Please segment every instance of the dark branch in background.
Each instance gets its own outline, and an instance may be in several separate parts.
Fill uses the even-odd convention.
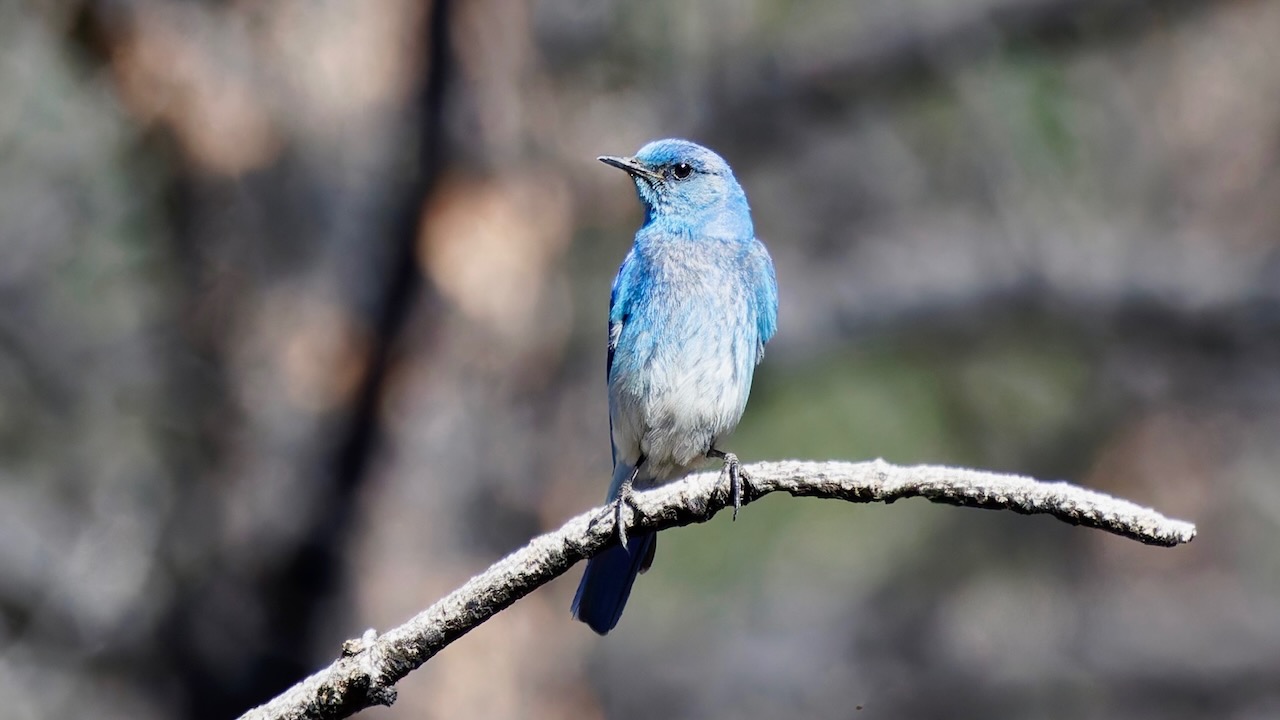
[[[345,419],[346,437],[336,448],[327,485],[316,490],[326,494],[310,520],[307,539],[285,565],[274,572],[265,598],[275,633],[286,632],[276,650],[288,649],[289,653],[274,655],[271,661],[287,665],[276,672],[260,674],[253,690],[258,693],[255,703],[276,693],[303,672],[295,668],[313,631],[322,599],[330,597],[341,586],[344,567],[342,557],[356,505],[353,498],[364,480],[379,439],[378,410],[399,337],[415,303],[421,300],[422,279],[414,258],[421,208],[431,193],[443,165],[443,113],[450,63],[448,0],[435,0],[425,17],[421,82],[415,95],[406,106],[403,120],[418,131],[406,133],[417,140],[415,162],[403,165],[402,196],[396,201],[383,244],[370,243],[370,252],[377,253],[382,276],[369,280],[372,299],[356,310],[367,310],[374,335],[367,370]]]
[[[616,542],[612,508],[597,508],[574,518],[555,531],[537,537],[406,623],[379,637],[370,629],[362,639],[346,642],[341,658],[268,703],[243,715],[240,720],[302,720],[344,718],[373,705],[388,705],[395,701],[394,684],[453,642],[532,591]],[[743,489],[746,503],[773,492],[862,503],[894,501],[915,496],[951,505],[1050,515],[1071,524],[1100,529],[1147,544],[1171,547],[1194,539],[1195,525],[1164,517],[1153,510],[1064,482],[1041,482],[1026,477],[936,466],[898,467],[879,460],[864,463],[783,461],[753,464],[746,469],[752,476]],[[632,529],[654,531],[708,521],[728,504],[727,485],[718,473],[707,472],[635,496],[635,513],[629,525]]]
[[[350,435],[338,450],[336,460],[336,481],[341,488],[350,489],[358,485],[376,448],[379,404],[397,340],[422,287],[422,279],[414,258],[421,210],[432,190],[443,166],[443,111],[450,63],[449,40],[449,1],[435,0],[431,5],[424,45],[428,53],[424,60],[425,74],[417,103],[408,121],[421,127],[416,161],[391,228],[394,235],[386,260],[387,275],[378,286],[383,292],[374,308],[373,326],[376,338],[366,375],[350,413]],[[346,497],[339,501],[346,507]]]
[[[347,544],[355,505],[352,499],[364,480],[378,440],[378,406],[402,327],[422,295],[422,283],[414,257],[420,214],[443,165],[443,113],[451,63],[448,0],[435,0],[422,16],[420,72],[415,90],[399,109],[405,147],[413,149],[412,161],[392,164],[400,174],[386,183],[397,191],[388,204],[388,220],[363,229],[369,237],[359,245],[363,256],[350,260],[367,275],[347,301],[372,331],[370,354],[364,378],[342,420],[339,440],[313,489],[317,499],[294,546],[275,563],[266,565],[247,582],[266,632],[257,633],[257,613],[215,613],[218,583],[208,575],[181,576],[150,665],[135,673],[153,678],[158,673],[176,677],[182,687],[185,714],[192,718],[222,718],[276,694],[306,672],[305,660],[318,616],[343,580],[342,548]],[[149,140],[173,156],[174,170],[166,188],[167,219],[173,228],[174,252],[186,304],[193,307],[203,291],[208,235],[201,235],[202,210],[219,200],[226,184],[184,165],[165,133]],[[120,40],[131,32],[134,16],[148,12],[145,7],[99,0],[82,3],[69,28],[78,46],[103,65],[109,65]],[[221,328],[188,330],[188,344],[201,350],[201,376],[172,397],[203,398],[192,406],[215,420],[202,423],[215,429],[233,425],[209,408],[225,409]],[[245,636],[257,636],[239,651],[237,672],[230,672],[203,643],[212,625],[232,643]],[[281,163],[239,183],[256,183],[259,196],[309,182],[288,178],[290,155],[288,147]],[[308,224],[288,215],[288,199],[275,198],[277,232],[295,234]],[[186,501],[207,520],[207,497],[184,487]],[[173,524],[177,535],[187,531],[181,519]],[[174,471],[177,477],[188,477],[199,469]],[[173,325],[186,328],[193,324],[184,320]]]

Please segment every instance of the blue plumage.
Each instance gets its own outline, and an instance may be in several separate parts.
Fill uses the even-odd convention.
[[[646,488],[684,475],[707,457],[725,457],[715,443],[736,427],[746,406],[754,369],[777,326],[777,287],[772,263],[764,246],[755,238],[747,200],[727,163],[713,152],[689,141],[670,139],[648,143],[632,158],[600,157],[601,161],[629,172],[646,211],[644,220],[614,282],[610,302],[608,368],[609,405],[615,469],[608,500],[622,503],[633,485]],[[651,562],[656,539],[652,534],[638,534],[590,560],[573,603],[573,615],[603,635],[616,625],[636,577]]]

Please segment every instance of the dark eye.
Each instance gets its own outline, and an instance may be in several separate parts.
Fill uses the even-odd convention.
[[[682,180],[686,178],[691,174],[693,169],[689,164],[684,163],[680,163],[673,166],[672,171],[673,176],[678,180]]]

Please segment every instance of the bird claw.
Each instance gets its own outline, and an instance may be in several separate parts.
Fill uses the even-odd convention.
[[[614,502],[614,516],[616,532],[621,546],[626,549],[628,539],[624,514],[624,507],[629,506],[634,513],[635,507],[633,492],[630,483],[626,483],[621,486],[617,497]]]
[[[707,454],[711,457],[723,460],[724,464],[723,472],[727,477],[729,484],[729,492],[733,507],[733,519],[735,522],[742,504],[743,496],[743,482],[750,479],[746,472],[742,470],[740,461],[734,453],[721,451],[714,448]]]
[[[736,455],[732,453],[725,453],[725,471],[728,477],[733,506],[733,520],[736,520],[742,504],[743,492],[743,481],[747,478],[747,474],[741,469],[741,465]]]

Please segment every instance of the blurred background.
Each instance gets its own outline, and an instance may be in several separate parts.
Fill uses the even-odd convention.
[[[628,179],[593,160],[665,136],[687,136],[720,151],[736,169],[778,268],[782,317],[740,430],[727,446],[745,458],[863,459],[958,464],[1076,481],[1198,522],[1200,538],[1182,549],[1154,549],[1047,519],[907,502],[885,507],[772,497],[708,524],[670,531],[615,633],[601,640],[568,616],[576,569],[485,624],[399,684],[400,702],[362,718],[1280,718],[1280,3],[1242,0],[860,0],[856,2],[497,0],[240,1],[48,0],[0,3],[0,711],[5,718],[232,718],[332,660],[344,639],[396,625],[537,534],[602,501],[610,473],[604,365],[607,290],[642,215]]]

